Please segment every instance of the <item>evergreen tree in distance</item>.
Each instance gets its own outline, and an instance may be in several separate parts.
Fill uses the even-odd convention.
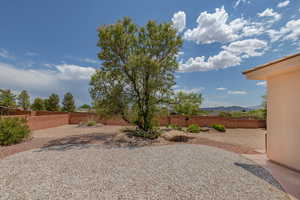
[[[64,97],[62,104],[63,105],[62,110],[62,111],[67,112],[74,112],[76,108],[75,103],[73,96],[70,92],[69,92],[65,94]]]

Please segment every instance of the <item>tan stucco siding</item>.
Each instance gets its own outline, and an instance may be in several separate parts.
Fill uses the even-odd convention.
[[[300,170],[300,70],[292,72],[278,75],[267,78],[268,84],[268,150],[267,154],[270,159],[295,169]]]

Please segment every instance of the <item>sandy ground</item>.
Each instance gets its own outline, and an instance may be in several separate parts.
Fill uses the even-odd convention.
[[[106,143],[116,136],[116,134],[120,133],[120,129],[125,127],[119,126],[107,126],[85,127],[80,127],[76,125],[67,125],[63,126],[35,131],[32,134],[32,139],[22,143],[10,146],[0,147],[0,159],[16,153],[37,148],[42,148],[60,145],[99,144]],[[202,132],[197,134],[190,134],[195,138],[187,143],[201,144],[213,146],[237,153],[244,154],[253,154],[258,149],[263,151],[265,142],[265,130],[259,129],[228,129],[226,133],[220,133],[213,130],[206,133]],[[173,143],[160,140],[158,140],[159,145]]]

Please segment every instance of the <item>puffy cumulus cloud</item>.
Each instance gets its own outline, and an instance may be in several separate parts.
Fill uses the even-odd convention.
[[[183,72],[202,71],[207,71],[226,68],[236,66],[240,64],[243,58],[247,58],[262,55],[267,47],[267,42],[257,39],[246,39],[248,40],[236,41],[231,43],[227,46],[222,46],[223,50],[218,53],[217,55],[208,57],[207,59],[203,56],[200,57],[190,58],[185,62],[181,62],[179,67],[179,71]]]
[[[230,43],[228,46],[224,46],[222,47],[223,49],[236,55],[242,55],[243,58],[253,57],[255,56],[259,56],[263,55],[267,47],[267,42],[257,39],[248,39],[246,40],[238,41]]]
[[[296,19],[298,20],[291,20],[287,22],[285,26],[280,28],[280,30],[276,30],[272,29],[267,31],[270,37],[272,42],[274,42],[280,40],[289,40],[296,41],[299,39],[300,33],[300,19]]]
[[[227,92],[229,93],[227,94],[234,95],[245,95],[248,93],[245,91],[240,90],[232,91],[231,90]]]
[[[237,39],[240,37],[239,34],[247,23],[247,21],[241,18],[238,18],[230,22],[228,20],[229,15],[228,14],[223,7],[221,8],[216,8],[215,13],[209,13],[206,11],[201,13],[197,20],[197,27],[192,29],[188,29],[184,34],[184,39],[191,41],[194,41],[199,44],[201,43],[206,44],[217,42],[229,42]]]
[[[290,2],[291,1],[288,0],[278,3],[277,7],[280,8],[288,6]]]
[[[22,69],[10,64],[4,63],[0,63],[0,82],[1,88],[7,88],[19,91],[24,90],[22,89],[28,90],[31,96],[38,96],[45,97],[54,92],[62,96],[66,92],[72,92],[76,98],[77,102],[89,102],[88,85],[90,75],[96,70],[89,67],[83,67],[75,65],[54,65],[49,69]]]
[[[266,22],[273,23],[281,19],[282,16],[280,16],[282,15],[274,11],[273,10],[272,8],[268,8],[262,12],[257,14],[260,17],[265,17],[270,19]]]
[[[241,37],[248,37],[252,36],[261,35],[265,33],[266,32],[266,28],[264,23],[258,22],[251,22],[251,23],[249,22],[243,29],[243,31],[241,35]]]
[[[180,11],[176,13],[175,13],[172,18],[173,26],[174,28],[178,30],[178,32],[182,32],[185,29],[186,25],[186,16],[185,12],[181,11]]]
[[[63,64],[61,65],[57,65],[56,67],[58,71],[57,73],[58,77],[64,80],[85,80],[89,79],[91,75],[95,72],[95,69],[91,67],[83,67],[76,65]]]

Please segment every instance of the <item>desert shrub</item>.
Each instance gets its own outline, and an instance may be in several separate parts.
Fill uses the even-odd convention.
[[[135,132],[134,131],[134,136],[141,137],[149,139],[154,139],[158,138],[161,134],[162,133],[158,130],[156,129],[151,130],[151,132],[142,130],[142,129],[137,128]]]
[[[96,126],[97,123],[95,122],[97,121],[91,120],[87,122],[86,121],[86,126]]]
[[[213,127],[211,128],[213,128],[218,131],[221,132],[226,132],[225,126],[220,124],[215,124],[211,126]]]
[[[201,129],[198,125],[194,124],[190,125],[189,125],[187,129],[187,132],[194,133],[198,133],[202,130]]]
[[[21,142],[23,140],[29,136],[30,132],[30,130],[27,124],[26,125],[26,120],[22,118],[0,118],[0,145],[9,145]]]
[[[176,130],[182,131],[182,127],[174,124],[170,124],[169,127],[170,128]]]

